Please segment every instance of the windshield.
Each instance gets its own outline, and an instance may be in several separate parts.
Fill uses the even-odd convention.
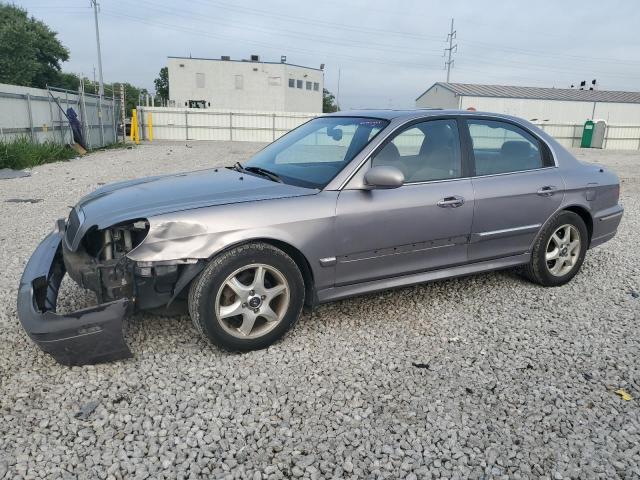
[[[323,189],[388,123],[384,120],[369,118],[343,117],[322,117],[311,120],[277,140],[258,153],[242,166],[246,168],[257,167],[277,175],[283,182],[304,187]]]

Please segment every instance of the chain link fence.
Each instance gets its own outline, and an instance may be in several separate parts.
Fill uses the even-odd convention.
[[[106,98],[84,92],[81,88],[78,92],[50,87],[46,89],[40,89],[4,84],[0,84],[0,141],[8,142],[23,137],[28,137],[31,141],[40,143],[46,141],[62,144],[73,143],[73,132],[65,114],[71,107],[77,115],[83,137],[87,148],[92,149],[106,146],[116,143],[119,129],[119,98],[114,96]]]

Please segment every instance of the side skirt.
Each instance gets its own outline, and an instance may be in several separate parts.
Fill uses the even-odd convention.
[[[397,288],[444,279],[466,276],[477,273],[508,268],[528,263],[530,259],[530,253],[526,253],[507,257],[441,269],[401,276],[324,289],[317,292],[318,303],[323,303],[349,297],[390,289]]]

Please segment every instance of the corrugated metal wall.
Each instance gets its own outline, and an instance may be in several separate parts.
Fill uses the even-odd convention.
[[[281,112],[241,111],[243,112],[213,109],[196,109],[157,107],[139,107],[139,120],[141,127],[141,135],[143,139],[149,138],[149,114],[152,118],[153,132],[153,139],[180,140],[216,140],[239,141],[270,142],[319,114],[315,113]]]

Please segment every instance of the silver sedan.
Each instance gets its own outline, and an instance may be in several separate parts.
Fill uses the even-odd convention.
[[[216,345],[235,351],[265,348],[290,330],[304,308],[353,295],[515,266],[530,280],[548,288],[564,284],[577,274],[588,250],[614,237],[622,216],[617,175],[602,167],[578,161],[554,139],[524,120],[503,115],[472,112],[426,111],[358,111],[317,117],[277,140],[245,163],[217,169],[148,178],[107,185],[84,197],[37,248],[23,273],[18,302],[20,320],[33,341],[63,364],[86,364],[129,357],[131,353],[122,336],[122,319],[134,311],[186,306],[198,330]],[[58,288],[65,274],[97,295],[98,306],[62,316],[55,311]]]

